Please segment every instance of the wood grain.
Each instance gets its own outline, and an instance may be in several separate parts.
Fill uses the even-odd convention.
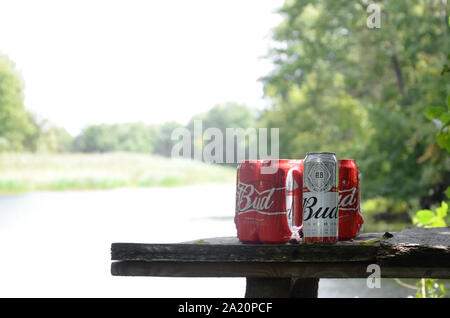
[[[186,277],[218,277],[329,278],[366,278],[370,273],[365,272],[368,264],[380,264],[382,277],[405,278],[450,278],[450,227],[444,228],[422,229],[414,228],[395,233],[392,238],[378,242],[372,245],[361,245],[361,243],[380,236],[384,233],[366,233],[352,241],[341,242],[334,244],[281,244],[277,245],[243,244],[235,238],[216,238],[173,244],[113,243],[111,249],[112,262],[111,273],[118,276],[163,276]]]
[[[167,277],[268,277],[281,278],[285,277],[296,278],[366,278],[372,273],[367,271],[367,267],[370,263],[363,262],[341,263],[276,263],[239,263],[185,262],[161,262],[131,261],[112,262],[111,271],[112,276],[144,276]],[[381,266],[381,278],[450,278],[450,272],[448,267],[443,267],[385,266]]]
[[[309,243],[297,244],[244,244],[232,237],[203,239],[198,241],[175,244],[152,244],[130,243],[113,243],[111,251],[112,260],[131,261],[186,261],[219,262],[316,262],[365,261],[375,260],[378,244],[372,245],[358,245],[362,240],[366,240],[383,235],[378,233],[370,233],[362,236],[357,240],[332,244],[328,243],[316,244]]]

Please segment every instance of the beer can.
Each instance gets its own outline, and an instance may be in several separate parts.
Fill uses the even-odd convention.
[[[298,217],[301,207],[301,193],[300,160],[284,159],[267,159],[262,161],[261,172],[265,166],[277,166],[276,173],[260,174],[261,190],[266,191],[273,192],[271,207],[267,212],[262,212],[262,216],[264,221],[259,224],[259,238],[262,243],[271,244],[276,244],[288,242],[291,238],[295,238],[299,226]]]
[[[235,223],[237,230],[237,234],[240,241],[246,243],[259,243],[258,228],[258,222],[262,221],[257,208],[252,202],[257,192],[258,182],[261,162],[257,160],[245,160],[239,164],[237,171],[236,188]]]
[[[306,242],[337,242],[339,233],[338,198],[338,162],[334,153],[330,152],[308,152],[303,162],[303,240]]]
[[[235,222],[239,240],[246,243],[261,243],[274,244],[287,242],[297,234],[300,225],[302,180],[301,173],[301,160],[279,159],[268,159],[253,161],[244,161],[239,165],[237,174]],[[270,166],[274,169],[266,169]]]
[[[339,159],[339,236],[339,240],[345,240],[355,238],[360,231],[364,222],[361,212],[360,203],[360,174],[354,159]]]

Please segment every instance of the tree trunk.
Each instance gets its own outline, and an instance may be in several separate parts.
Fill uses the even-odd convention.
[[[399,90],[403,98],[404,97],[405,97],[404,87],[404,83],[402,74],[401,70],[396,54],[395,54],[391,56],[391,59],[394,69],[396,75],[397,83]]]

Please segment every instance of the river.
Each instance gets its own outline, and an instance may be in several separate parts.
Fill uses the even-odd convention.
[[[166,188],[148,188],[84,191],[38,192],[0,196],[0,297],[244,297],[245,278],[170,278],[148,277],[114,277],[110,275],[110,246],[112,242],[131,242],[164,243],[179,242],[217,236],[235,236],[236,232],[233,220],[235,188],[233,184],[210,184],[197,186]],[[321,279],[319,285],[319,297],[405,297],[416,294],[414,290],[402,287],[392,280],[382,279],[381,288],[369,289],[365,279]],[[414,285],[414,281],[406,281]]]

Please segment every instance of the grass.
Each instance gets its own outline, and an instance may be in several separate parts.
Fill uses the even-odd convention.
[[[235,169],[183,159],[171,159],[147,154],[125,153],[83,154],[38,154],[20,153],[16,154],[8,153],[0,155],[0,193],[10,193],[43,190],[74,190],[97,189],[109,189],[121,187],[147,187],[158,186],[169,187],[214,182],[235,182]]]
[[[43,190],[71,190],[110,189],[122,187],[170,187],[215,182],[235,182],[236,174],[235,169],[183,159],[171,159],[147,154],[125,153],[85,154],[8,154],[2,153],[0,157],[0,193],[14,193]],[[386,198],[375,198],[363,202],[362,207],[366,232],[398,231],[407,226],[412,226],[407,205],[403,202],[395,202]]]

